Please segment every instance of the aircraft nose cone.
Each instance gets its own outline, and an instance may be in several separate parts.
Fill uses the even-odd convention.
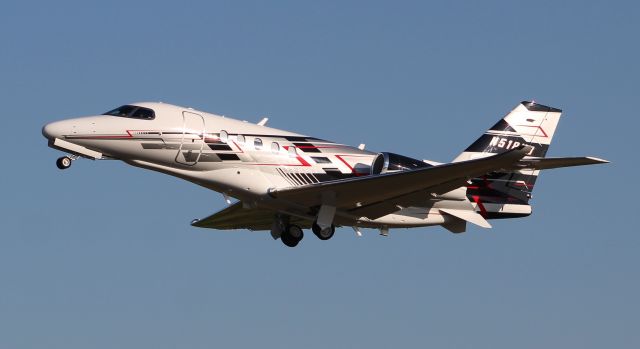
[[[60,138],[63,133],[63,131],[62,122],[53,122],[45,125],[42,129],[42,133],[45,138],[49,139]]]

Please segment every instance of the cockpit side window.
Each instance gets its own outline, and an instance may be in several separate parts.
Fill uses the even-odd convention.
[[[131,116],[133,118],[149,120],[155,119],[155,115],[153,110],[146,108],[140,107],[136,110],[135,110]]]
[[[124,117],[128,117],[136,108],[137,107],[129,105],[126,105],[122,106],[107,112],[102,115],[108,115]]]
[[[153,110],[148,108],[141,107],[129,105],[125,105],[112,110],[105,113],[102,115],[109,115],[121,117],[125,117],[139,119],[148,120],[152,120],[155,118],[155,114]]]

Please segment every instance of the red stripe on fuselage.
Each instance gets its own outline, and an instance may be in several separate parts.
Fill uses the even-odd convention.
[[[486,218],[487,214],[487,211],[483,204],[480,200],[480,197],[476,195],[475,194],[472,198],[476,204],[477,204],[480,209],[480,215]]]
[[[365,156],[355,155],[334,155],[336,158],[346,165],[355,176],[362,176],[370,174],[369,173],[365,173],[357,172],[344,158],[343,160],[343,156],[358,157],[363,157]]]

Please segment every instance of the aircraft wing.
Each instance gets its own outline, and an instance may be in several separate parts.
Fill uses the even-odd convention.
[[[207,217],[197,221],[194,221],[191,225],[196,227],[217,229],[224,230],[238,229],[261,230],[270,230],[276,214],[275,210],[263,208],[243,208],[242,202],[237,202]],[[311,222],[295,217],[290,217],[290,222],[304,228],[310,228]]]
[[[500,154],[483,158],[425,168],[416,170],[391,173],[374,176],[358,177],[290,188],[279,189],[271,191],[270,195],[275,198],[296,205],[307,207],[312,207],[324,204],[335,206],[337,210],[348,211],[357,211],[359,215],[373,219],[397,211],[398,207],[405,199],[410,198],[415,201],[415,195],[442,194],[464,185],[467,180],[495,171],[501,171],[513,168],[532,148],[523,146]],[[366,208],[376,206],[375,212],[368,212]]]
[[[467,180],[493,171],[511,168],[529,152],[530,148],[522,147],[504,153],[480,159],[441,165],[418,170],[339,180],[292,188],[288,188],[270,192],[274,198],[290,202],[292,206],[314,207],[323,204],[324,193],[332,193],[336,208],[373,219],[397,211],[397,205],[424,199],[428,193],[444,193],[464,185]],[[233,229],[270,230],[277,213],[275,209],[263,208],[244,208],[242,202],[237,202],[205,218],[193,222],[192,226],[225,230]],[[310,227],[312,221],[291,215],[290,222],[304,228]]]

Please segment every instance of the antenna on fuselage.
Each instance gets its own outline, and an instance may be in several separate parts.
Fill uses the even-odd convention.
[[[265,117],[261,119],[257,124],[257,125],[261,126],[265,126],[269,119],[268,117]]]

